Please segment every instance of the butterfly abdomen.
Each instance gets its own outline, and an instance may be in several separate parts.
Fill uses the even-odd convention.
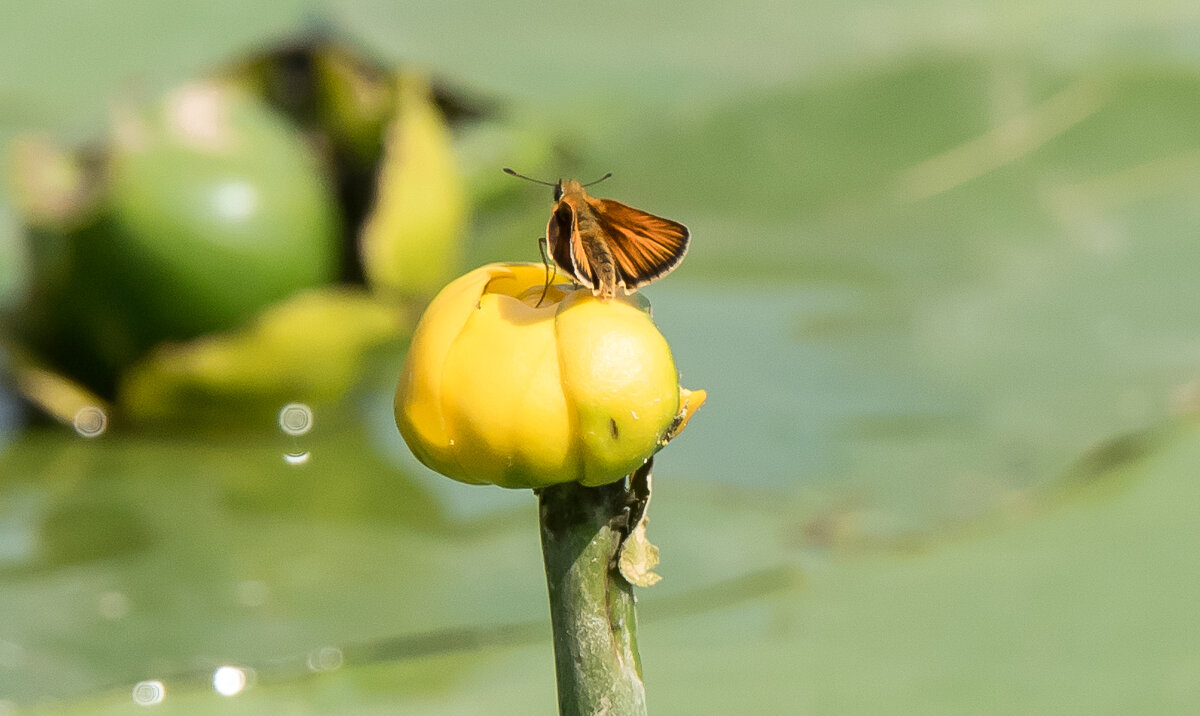
[[[591,275],[593,294],[607,298],[614,298],[618,281],[615,258],[606,241],[602,239],[595,220],[590,211],[582,211],[577,215],[578,233],[588,265],[583,273]]]

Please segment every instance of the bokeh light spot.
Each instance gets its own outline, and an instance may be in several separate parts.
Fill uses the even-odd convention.
[[[132,698],[135,704],[142,706],[152,706],[161,703],[165,697],[165,686],[162,681],[154,680],[138,682],[133,688],[132,693]]]
[[[284,461],[290,465],[302,465],[308,462],[311,456],[309,452],[305,451],[303,452],[290,452],[284,453]]]
[[[301,436],[307,434],[313,427],[313,412],[308,405],[301,403],[289,403],[280,410],[278,421],[281,429],[285,433],[292,436]]]
[[[343,652],[339,648],[331,646],[325,646],[310,652],[308,656],[307,663],[309,670],[314,672],[331,671],[338,669],[344,664],[344,657]]]
[[[214,673],[212,683],[215,691],[224,696],[233,696],[241,692],[247,686],[247,676],[245,671],[240,668],[232,666],[221,666]]]
[[[73,427],[80,436],[87,438],[94,438],[103,434],[107,427],[107,415],[103,409],[97,406],[85,406],[77,411],[73,420]]]

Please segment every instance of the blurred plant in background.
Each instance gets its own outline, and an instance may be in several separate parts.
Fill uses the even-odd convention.
[[[68,423],[83,405],[110,405],[116,419],[136,423],[261,420],[290,399],[329,405],[360,381],[372,351],[396,345],[411,322],[412,312],[458,268],[467,213],[465,179],[456,159],[451,124],[480,123],[481,112],[416,75],[379,66],[336,42],[314,41],[281,47],[182,86],[148,106],[122,106],[113,111],[108,135],[90,146],[66,149],[44,134],[21,136],[11,147],[8,176],[24,228],[25,245],[12,250],[26,262],[4,278],[28,288],[7,306],[3,337],[20,394],[46,415]]]

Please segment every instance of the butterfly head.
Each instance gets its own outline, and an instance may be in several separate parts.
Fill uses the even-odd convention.
[[[582,185],[578,180],[564,180],[560,179],[556,183],[552,183],[532,178],[519,173],[509,168],[504,168],[503,171],[508,174],[520,178],[536,183],[554,187],[554,202],[561,201],[564,195],[577,195],[583,193],[583,188],[600,182],[612,176],[611,172],[607,173],[599,179]]]
[[[554,199],[556,202],[561,200],[564,196],[568,196],[572,195],[577,196],[583,193],[583,184],[576,180],[571,179],[569,180],[559,180],[555,186],[554,191]]]

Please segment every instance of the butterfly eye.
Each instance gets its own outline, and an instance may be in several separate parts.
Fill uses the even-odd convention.
[[[558,201],[561,200],[563,194],[562,183],[561,181],[555,184],[554,193],[554,201]]]

